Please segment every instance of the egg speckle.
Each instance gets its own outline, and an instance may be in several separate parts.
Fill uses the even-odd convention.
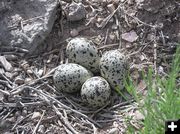
[[[99,71],[99,62],[100,58],[98,54],[98,51],[96,47],[92,41],[85,38],[79,37],[72,39],[68,44],[66,48],[66,52],[68,59],[70,63],[76,63],[81,65],[85,67],[91,71],[95,73]]]
[[[53,76],[53,80],[56,87],[58,91],[62,91],[64,92],[71,93],[76,92],[80,90],[82,85],[87,79],[92,77],[93,76],[92,73],[85,68],[80,65],[72,63],[67,63],[69,64],[65,64],[59,65],[59,66],[55,72]]]
[[[107,104],[108,101],[110,97],[110,93],[111,93],[110,87],[108,83],[104,78],[97,76],[95,77],[93,77],[87,80],[86,80],[81,89],[81,96],[83,101],[89,106],[93,108],[101,107]]]
[[[128,65],[126,57],[118,50],[112,50],[105,52],[102,56],[100,60],[100,64],[99,64],[101,76],[105,78],[110,84],[113,89],[119,88],[117,89],[123,89],[125,84],[124,85],[124,80],[126,77],[128,73]]]

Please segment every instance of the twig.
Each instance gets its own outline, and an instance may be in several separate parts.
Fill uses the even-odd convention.
[[[38,102],[32,102],[26,103],[22,103],[22,105],[20,105],[16,103],[0,103],[0,107],[14,108],[25,107],[32,107],[33,106],[34,107],[43,105],[46,103],[44,101],[40,101]]]
[[[45,112],[44,110],[43,112],[40,119],[36,125],[36,126],[32,134],[35,134],[37,130],[38,129],[41,122],[44,116]]]
[[[10,89],[12,90],[13,88],[8,82],[4,80],[0,80],[0,83],[6,86]]]
[[[8,114],[7,112],[7,115],[6,115],[1,119],[4,120],[11,114],[12,114],[15,109],[14,107],[11,111],[10,110]]]
[[[31,81],[20,86],[19,86],[12,90],[11,89],[11,93],[10,91],[11,95],[14,95],[19,93],[23,91],[21,90],[25,90],[22,88],[32,84],[36,83],[42,80],[53,76],[51,74],[59,67],[56,67],[52,69],[52,70],[42,77]]]
[[[74,134],[78,134],[78,132],[72,127],[67,119],[68,118],[66,118],[61,114],[63,113],[60,113],[58,109],[57,109],[55,105],[52,105],[52,106],[56,113],[60,118],[60,119],[69,130]]]
[[[109,27],[106,32],[106,37],[105,35],[104,43],[102,44],[106,45],[109,33]]]
[[[23,118],[18,120],[12,128],[11,130],[13,131],[19,123],[20,123],[24,120],[28,118],[32,115],[34,114],[32,113],[30,113],[30,114]]]
[[[124,119],[120,118],[113,118],[115,119],[105,120],[106,119],[102,120],[97,120],[98,123],[106,123],[115,121],[124,122]]]
[[[99,50],[111,47],[118,46],[120,44],[116,43],[115,44],[111,44],[105,45],[101,47],[98,48],[98,50]]]
[[[110,111],[116,108],[129,104],[133,102],[134,102],[133,98],[132,100],[129,100],[125,102],[120,103],[109,108],[107,109]]]
[[[55,102],[61,106],[62,107],[75,113],[85,118],[86,119],[87,119],[91,122],[93,123],[100,128],[102,128],[102,126],[98,123],[93,120],[86,115],[81,113],[78,111],[74,109],[73,109],[66,105],[62,103],[53,97],[44,93],[44,92],[41,91],[43,90],[38,89],[28,86],[24,86],[22,90],[29,89],[35,91],[40,95],[45,96],[43,97],[49,98],[45,100],[48,102],[47,100],[49,100],[49,99]]]
[[[139,22],[144,25],[148,26],[152,28],[155,28],[156,26],[148,24],[140,20],[140,19],[129,14],[124,11],[124,13],[138,22]]]
[[[0,89],[0,93],[4,94],[9,96],[11,94],[7,91],[3,91],[5,90]],[[1,82],[1,81],[0,80],[0,82]]]
[[[107,24],[111,18],[112,18],[119,8],[120,8],[121,4],[119,4],[119,6],[115,9],[117,10],[114,10],[111,14],[106,17],[98,27],[100,28],[104,28]]]
[[[92,119],[97,113],[98,113],[110,104],[110,100],[108,103],[94,112],[91,116]]]
[[[93,129],[93,134],[98,134],[97,129],[94,124],[93,124],[87,120],[85,121],[92,125]]]

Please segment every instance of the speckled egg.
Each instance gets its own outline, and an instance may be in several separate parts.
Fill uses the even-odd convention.
[[[69,64],[65,64],[59,65],[59,66],[55,72],[53,76],[53,80],[56,87],[58,91],[62,91],[64,92],[71,93],[76,92],[80,90],[82,85],[85,81],[93,76],[91,72],[82,66],[77,64],[71,63],[67,63]]]
[[[99,71],[99,62],[100,58],[98,54],[98,51],[96,47],[92,41],[85,38],[79,37],[71,39],[67,46],[66,51],[67,56],[70,63],[76,63],[81,65],[85,67],[91,71],[95,73]]]
[[[126,77],[128,73],[128,63],[126,57],[118,50],[111,50],[106,52],[102,55],[102,56],[100,60],[100,64],[99,64],[101,76],[105,78],[109,83],[112,88],[115,89],[123,89],[125,85],[124,80]]]
[[[94,77],[93,77],[85,81],[86,82],[82,85],[81,92],[81,96],[83,101],[89,106],[93,108],[101,107],[105,105],[108,101],[110,97],[111,90],[110,89],[109,83],[103,78],[98,76]]]

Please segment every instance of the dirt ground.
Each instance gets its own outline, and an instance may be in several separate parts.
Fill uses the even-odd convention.
[[[173,55],[180,42],[180,2],[177,0],[86,0],[82,2],[87,12],[87,17],[83,20],[72,22],[68,21],[66,14],[66,8],[69,4],[71,0],[62,0],[57,14],[57,18],[52,31],[41,46],[37,50],[36,54],[32,56],[22,57],[16,52],[12,52],[17,58],[9,58],[10,62],[15,69],[12,73],[6,73],[0,76],[5,82],[0,87],[8,89],[2,94],[0,91],[0,133],[12,134],[15,133],[26,133],[24,134],[35,133],[59,134],[68,133],[85,133],[89,134],[94,133],[100,133],[104,134],[109,133],[125,133],[127,128],[126,121],[132,117],[131,123],[137,130],[143,128],[138,123],[139,120],[143,120],[143,116],[137,109],[139,104],[136,103],[131,96],[124,92],[129,100],[125,100],[114,92],[112,94],[112,99],[108,106],[102,108],[97,110],[93,110],[81,104],[79,94],[75,94],[71,97],[69,94],[57,93],[54,87],[51,76],[56,67],[60,64],[66,62],[65,49],[68,41],[72,38],[79,36],[86,37],[92,40],[97,46],[100,53],[112,49],[119,49],[126,54],[129,59],[131,76],[137,84],[137,90],[145,95],[146,93],[146,86],[141,77],[141,71],[146,71],[151,66],[154,70],[155,74],[161,75],[162,77],[168,73]]]

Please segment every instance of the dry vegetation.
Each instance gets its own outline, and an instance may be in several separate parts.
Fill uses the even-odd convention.
[[[43,45],[38,48],[39,53],[29,57],[26,50],[18,48],[12,48],[0,47],[0,57],[1,65],[4,69],[0,69],[0,133],[34,133],[60,134],[67,133],[72,134],[83,133],[91,134],[104,133],[125,133],[127,130],[127,120],[137,130],[141,129],[143,126],[137,122],[140,120],[144,120],[144,116],[138,110],[139,104],[134,100],[132,96],[125,92],[122,93],[125,98],[120,96],[114,91],[109,104],[98,110],[93,110],[83,105],[78,94],[71,95],[57,92],[52,81],[52,74],[58,65],[67,62],[64,50],[67,44],[67,41],[75,36],[82,36],[93,40],[99,49],[100,53],[110,49],[114,49],[118,48],[128,56],[130,64],[130,74],[133,80],[137,85],[136,89],[140,93],[145,96],[147,92],[147,86],[142,77],[142,71],[146,72],[151,66],[154,73],[159,75],[162,79],[168,75],[172,59],[180,39],[180,30],[179,26],[180,20],[179,16],[180,8],[180,3],[175,0],[110,0],[98,2],[98,0],[84,0],[83,3],[87,11],[87,19],[76,22],[69,22],[66,17],[66,12],[65,7],[69,5],[68,0],[62,0],[52,32],[47,38]],[[10,72],[13,68],[14,71]]]

